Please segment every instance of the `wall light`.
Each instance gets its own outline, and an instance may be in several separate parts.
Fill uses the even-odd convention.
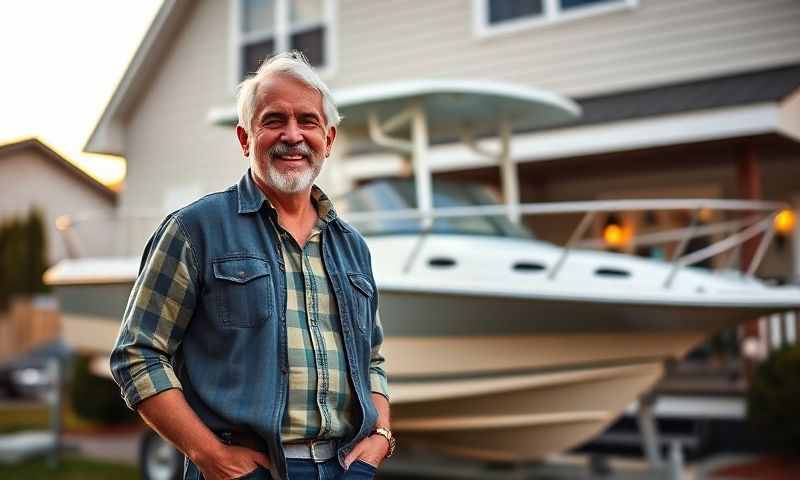
[[[796,220],[795,214],[792,210],[788,209],[783,209],[775,216],[774,221],[774,227],[777,233],[781,235],[789,235],[793,230],[795,226]]]

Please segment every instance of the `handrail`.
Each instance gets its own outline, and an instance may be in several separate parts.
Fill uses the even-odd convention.
[[[682,268],[715,256],[740,245],[759,234],[764,234],[745,274],[752,277],[766,254],[767,247],[774,234],[773,221],[777,212],[789,206],[781,202],[725,199],[624,199],[620,200],[607,200],[518,204],[518,211],[523,215],[584,214],[565,245],[560,256],[548,272],[548,279],[554,280],[575,248],[597,247],[604,245],[600,239],[581,240],[597,214],[625,211],[664,210],[683,210],[692,212],[692,224],[687,228],[680,228],[644,234],[634,239],[637,245],[649,245],[674,241],[680,242],[671,261],[673,267],[664,282],[664,288],[669,288],[676,274]],[[375,221],[400,220],[416,220],[486,216],[503,216],[507,214],[508,205],[503,204],[477,206],[437,208],[424,213],[417,209],[405,209],[362,212],[346,212],[341,215],[349,222],[357,224]],[[138,210],[117,214],[86,214],[58,219],[59,229],[70,246],[75,242],[73,227],[82,223],[100,220],[126,221],[131,220],[149,220],[164,216],[155,210]],[[748,218],[715,222],[707,225],[697,225],[697,215],[701,209],[750,213]],[[725,238],[694,252],[683,254],[690,238],[708,234],[729,233]],[[763,217],[753,214],[757,212],[766,213]]]
[[[707,208],[714,210],[739,211],[772,211],[787,208],[788,204],[776,202],[736,200],[692,199],[633,199],[631,200],[611,200],[564,202],[551,202],[519,204],[519,212],[525,215],[583,213],[591,211],[602,212],[652,210],[690,210]],[[498,216],[507,214],[507,206],[503,204],[461,207],[443,207],[432,209],[428,215],[432,218],[451,218],[477,216]],[[411,220],[424,218],[418,209],[404,209],[363,212],[348,212],[340,214],[351,223],[362,223],[370,221],[400,220],[405,219]]]
[[[692,223],[688,228],[680,230],[680,235],[675,235],[677,229],[652,235],[651,242],[656,239],[660,243],[676,239],[680,242],[671,261],[673,266],[664,281],[664,287],[669,288],[680,269],[712,257],[744,243],[759,234],[765,233],[745,274],[752,277],[766,254],[766,249],[774,233],[773,220],[778,211],[789,206],[785,203],[764,201],[716,199],[625,199],[621,200],[609,200],[520,204],[517,210],[523,215],[539,215],[581,213],[585,214],[571,235],[560,256],[548,272],[548,278],[552,280],[556,278],[574,247],[586,245],[581,240],[596,213],[607,212],[657,210],[687,210],[692,212]],[[507,205],[487,205],[464,207],[447,207],[431,210],[429,218],[455,218],[475,216],[498,216],[506,213]],[[417,209],[399,209],[390,211],[349,213],[345,215],[348,221],[356,224],[364,222],[423,218]],[[737,212],[768,212],[767,216],[760,220],[749,218],[744,220],[721,222],[702,226],[697,224],[699,212],[703,209]],[[691,239],[703,234],[730,231],[731,235],[703,249],[684,255],[684,251]],[[642,238],[637,238],[636,245],[643,245]]]

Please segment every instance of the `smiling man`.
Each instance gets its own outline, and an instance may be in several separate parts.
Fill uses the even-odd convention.
[[[383,334],[377,308],[377,293],[367,246],[357,231],[339,219],[329,198],[313,183],[332,148],[340,118],[328,89],[299,52],[275,55],[239,86],[237,138],[250,167],[236,186],[205,197],[169,215],[148,242],[111,359],[111,370],[127,404],[138,412],[151,427],[185,454],[184,479],[372,479],[384,458],[395,449],[389,423],[388,389],[381,350]]]

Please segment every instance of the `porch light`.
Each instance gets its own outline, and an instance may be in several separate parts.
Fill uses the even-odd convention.
[[[786,235],[790,234],[793,230],[796,222],[796,218],[795,214],[792,210],[788,209],[783,209],[775,216],[774,221],[774,227],[777,233],[781,235]]]
[[[603,238],[607,245],[611,247],[619,247],[623,245],[627,242],[627,235],[616,216],[612,214],[608,218],[603,230]]]

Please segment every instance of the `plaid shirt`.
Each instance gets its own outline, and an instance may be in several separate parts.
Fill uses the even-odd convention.
[[[336,438],[351,433],[356,404],[347,377],[347,364],[341,337],[335,297],[329,294],[330,283],[320,258],[320,240],[326,226],[336,215],[330,200],[315,186],[312,193],[320,218],[303,248],[281,227],[277,225],[286,271],[287,299],[287,341],[289,348],[289,389],[286,413],[283,420],[282,441],[316,438]],[[147,398],[169,388],[182,388],[170,364],[192,317],[196,300],[200,294],[199,280],[188,239],[177,218],[170,218],[156,236],[151,251],[132,290],[116,344],[111,354],[111,367],[122,390],[124,400],[131,409]],[[370,389],[389,398],[381,345],[373,345],[369,373]],[[376,326],[380,329],[380,319],[376,316]],[[158,364],[161,368],[147,368]]]
[[[322,191],[315,186],[311,192],[319,218],[304,246],[300,246],[290,233],[277,224],[276,228],[286,269],[287,291],[287,322],[289,377],[288,405],[284,419],[281,439],[287,442],[318,438],[342,438],[352,431],[355,412],[347,371],[347,362],[342,341],[336,298],[331,293],[332,288],[321,259],[321,236],[327,225],[336,215],[332,203]],[[389,397],[383,366],[384,360],[377,345],[373,352],[370,374],[371,390]],[[267,206],[274,209],[267,198]]]

